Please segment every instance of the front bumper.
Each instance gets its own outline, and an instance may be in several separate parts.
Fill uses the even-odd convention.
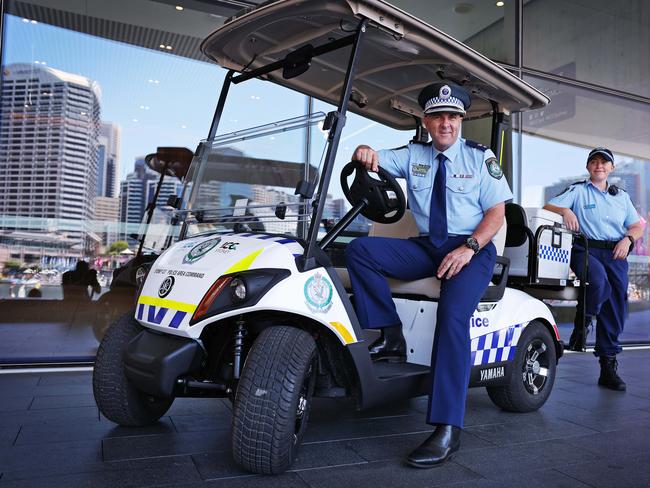
[[[205,353],[197,341],[176,336],[156,333],[145,329],[128,344],[124,356],[124,369],[126,377],[136,388],[144,392],[157,397],[169,397],[173,396],[176,379],[200,368],[205,359]]]

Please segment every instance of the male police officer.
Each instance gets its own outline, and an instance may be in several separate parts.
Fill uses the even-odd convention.
[[[432,144],[413,143],[397,149],[376,151],[365,145],[357,147],[352,158],[359,161],[369,170],[376,171],[379,165],[390,173],[407,180],[409,204],[421,236],[409,239],[367,237],[355,239],[346,249],[346,259],[355,296],[355,307],[363,328],[381,328],[383,334],[369,349],[374,360],[405,360],[405,343],[386,277],[413,280],[435,275],[442,281],[431,363],[431,393],[426,421],[435,426],[433,434],[407,458],[408,464],[425,469],[442,463],[459,448],[470,369],[469,320],[492,276],[497,251],[490,241],[504,222],[504,202],[513,197],[494,154],[484,146],[459,138],[462,118],[470,104],[470,97],[465,89],[449,81],[426,86],[421,92],[418,100],[424,111],[424,124],[432,138]]]
[[[588,324],[593,316],[597,316],[595,354],[599,359],[601,370],[598,385],[624,392],[627,384],[618,376],[616,355],[622,351],[617,337],[622,332],[627,308],[628,266],[626,259],[636,240],[642,236],[643,226],[628,194],[615,186],[609,184],[607,178],[614,169],[614,157],[608,148],[595,148],[588,155],[586,166],[591,178],[570,185],[563,193],[550,200],[544,208],[563,215],[565,224],[569,229],[582,232],[588,239],[588,282],[585,308]],[[574,330],[569,344],[570,348],[580,350],[583,342],[583,329],[582,304],[578,304]],[[571,267],[578,276],[583,276],[585,251],[582,241],[577,241],[572,250]]]

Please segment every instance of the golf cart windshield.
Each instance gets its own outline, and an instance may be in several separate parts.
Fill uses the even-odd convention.
[[[284,234],[304,238],[312,213],[311,201],[297,194],[296,189],[313,187],[317,184],[325,146],[325,138],[320,130],[326,114],[318,112],[219,136],[211,141],[202,141],[189,173],[186,191],[189,196],[186,210],[179,212],[187,225],[187,237],[210,232],[253,232],[258,231],[276,234]],[[309,138],[311,142],[309,152],[305,148],[303,142]]]

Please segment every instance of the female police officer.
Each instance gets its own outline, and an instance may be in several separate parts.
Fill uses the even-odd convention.
[[[628,194],[607,181],[609,175],[614,169],[614,157],[609,149],[600,147],[592,150],[587,159],[587,169],[591,178],[570,185],[564,192],[552,199],[544,208],[563,215],[565,226],[572,230],[581,231],[588,239],[588,281],[585,309],[588,323],[593,315],[597,317],[595,355],[599,358],[601,370],[598,385],[624,392],[627,384],[618,376],[616,356],[621,350],[618,338],[623,329],[627,306],[628,264],[626,259],[636,240],[642,236],[643,227]],[[578,276],[583,276],[585,248],[579,241],[572,249],[571,267]],[[582,339],[578,336],[582,331],[582,317],[577,313],[576,328],[572,337],[574,341]]]
[[[346,248],[346,259],[355,296],[355,307],[363,328],[382,328],[382,337],[369,348],[373,359],[404,360],[405,346],[400,323],[386,278],[413,280],[435,275],[442,280],[431,365],[431,392],[426,422],[436,426],[432,435],[408,457],[407,462],[415,467],[427,468],[442,463],[459,448],[470,368],[469,320],[492,275],[496,252],[491,240],[504,222],[504,204],[512,195],[494,154],[485,147],[458,137],[463,116],[471,101],[466,89],[449,82],[442,82],[424,87],[418,100],[424,111],[424,124],[432,138],[432,144],[412,143],[399,149],[376,151],[364,144],[355,150],[353,157],[369,170],[376,171],[379,165],[393,175],[407,179],[409,204],[421,236],[409,239],[366,237],[356,239]]]

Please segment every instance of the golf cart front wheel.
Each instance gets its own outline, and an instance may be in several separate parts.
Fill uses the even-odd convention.
[[[235,461],[246,470],[262,474],[279,474],[288,469],[294,459],[305,432],[317,373],[317,351],[315,342],[309,333],[293,327],[277,326],[265,329],[255,341],[248,354],[236,392],[233,413],[232,447]]]
[[[505,410],[515,412],[530,412],[539,409],[547,400],[554,384],[557,359],[555,345],[551,335],[547,328],[541,322],[531,321],[525,328],[516,346],[516,351],[511,374],[507,384],[503,386],[487,387],[487,391],[490,398],[496,405]]]
[[[125,376],[123,356],[128,343],[144,329],[139,324],[134,318],[134,311],[129,311],[107,329],[98,349],[93,372],[93,391],[96,402],[102,414],[110,420],[124,426],[143,426],[155,423],[165,414],[173,402],[173,398],[162,398],[154,397],[143,392],[134,387]]]

